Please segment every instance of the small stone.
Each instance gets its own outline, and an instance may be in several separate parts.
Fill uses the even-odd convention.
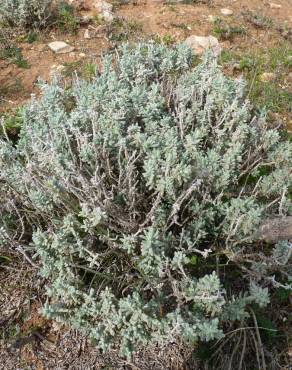
[[[49,48],[55,53],[58,54],[69,53],[73,51],[74,49],[75,48],[62,41],[55,41],[48,44]]]
[[[113,9],[113,5],[112,4],[102,0],[95,0],[93,4],[96,9],[96,10],[100,12],[104,20],[104,21],[109,23],[113,21],[114,19]]]
[[[279,9],[283,6],[282,5],[274,3],[271,3],[269,4],[271,9]]]
[[[98,11],[102,12],[106,11],[111,12],[113,11],[113,5],[107,2],[108,1],[99,0],[95,0],[93,6],[94,4],[94,6]]]
[[[270,72],[265,72],[260,76],[260,80],[263,82],[268,82],[272,81],[275,77],[275,74]]]
[[[191,35],[183,42],[192,49],[196,55],[202,55],[207,49],[211,49],[216,56],[220,55],[222,48],[219,43],[218,39],[211,35],[206,37],[202,36]]]
[[[108,11],[103,11],[102,15],[104,20],[104,21],[109,23],[113,21],[114,19],[114,14],[112,12]]]
[[[222,15],[227,16],[231,16],[233,13],[234,12],[230,9],[226,8],[222,8],[220,11]]]
[[[81,53],[78,55],[82,58],[86,57],[86,54],[85,53]]]
[[[86,29],[84,33],[84,38],[86,39],[90,39],[91,38],[90,34],[89,29]]]

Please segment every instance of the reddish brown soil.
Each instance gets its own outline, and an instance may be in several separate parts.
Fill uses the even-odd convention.
[[[269,2],[258,0],[253,1],[247,0],[224,0],[213,0],[211,5],[199,3],[195,4],[186,4],[166,5],[164,1],[156,0],[150,0],[136,5],[126,5],[120,8],[119,14],[129,19],[134,19],[142,23],[144,31],[149,34],[157,34],[161,35],[170,34],[180,41],[184,39],[186,35],[182,30],[178,30],[174,25],[183,23],[190,26],[191,29],[187,31],[187,34],[196,34],[201,36],[205,36],[211,31],[212,25],[209,20],[209,16],[223,16],[220,12],[220,8],[228,8],[234,11],[232,18],[239,20],[242,18],[241,13],[248,10],[267,16],[275,20],[279,23],[292,23],[292,9],[290,0],[280,0],[276,3],[283,6],[279,9],[270,9]],[[263,32],[258,32],[249,26],[249,34],[251,31],[253,37],[262,37]],[[250,48],[250,37],[248,37]]]
[[[280,42],[282,37],[279,32],[272,29],[259,29],[245,21],[241,13],[247,10],[254,11],[262,15],[270,17],[276,24],[289,27],[292,23],[292,8],[290,0],[278,0],[277,4],[281,5],[281,9],[272,9],[267,1],[256,0],[252,1],[248,0],[235,1],[225,0],[213,0],[210,5],[201,3],[168,5],[160,0],[149,0],[144,2],[140,1],[126,5],[116,7],[115,13],[130,22],[135,22],[142,27],[143,32],[147,37],[157,35],[161,36],[170,35],[177,41],[181,41],[191,34],[204,35],[210,34],[212,27],[209,16],[222,16],[219,9],[227,7],[234,11],[233,17],[225,17],[245,26],[248,30],[247,35],[236,36],[234,40],[222,42],[223,48],[249,51],[261,48],[261,49],[276,45]],[[110,44],[107,40],[105,32],[101,34],[99,38],[84,39],[84,27],[81,27],[76,35],[64,35],[57,31],[41,32],[41,40],[32,44],[24,43],[17,44],[21,49],[24,57],[30,65],[30,69],[23,69],[9,63],[5,60],[0,60],[0,86],[8,90],[1,105],[0,110],[7,110],[17,106],[29,98],[31,93],[37,93],[36,83],[38,79],[49,80],[52,71],[65,63],[69,63],[80,60],[87,61],[95,61]],[[65,40],[76,48],[73,53],[57,55],[48,49],[47,44],[55,40]],[[95,12],[89,7],[92,1],[87,0],[87,10],[80,13],[84,14],[92,14]]]
[[[59,67],[67,63],[71,63],[82,59],[91,60],[96,60],[106,48],[107,44],[106,40],[98,38],[87,40],[83,39],[84,29],[80,29],[76,36],[58,35],[51,32],[47,38],[44,34],[42,42],[37,42],[32,44],[24,43],[20,44],[24,58],[30,65],[29,69],[20,68],[4,60],[0,60],[0,87],[10,86],[12,93],[8,95],[8,99],[5,99],[0,109],[6,110],[17,106],[29,98],[32,93],[38,93],[37,82],[39,80],[49,81],[52,72],[57,71]],[[47,44],[55,40],[64,40],[75,47],[75,51],[67,54],[55,54],[48,48]]]

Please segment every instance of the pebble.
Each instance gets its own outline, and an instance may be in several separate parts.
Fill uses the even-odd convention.
[[[114,20],[114,14],[112,12],[108,11],[103,11],[102,14],[104,21],[110,23]]]
[[[86,39],[90,39],[91,38],[90,33],[88,29],[87,28],[84,32],[84,38]]]
[[[101,12],[106,11],[112,12],[113,10],[113,5],[107,2],[108,1],[99,0],[95,0],[93,6],[94,4],[94,6],[97,10]]]
[[[269,4],[271,9],[278,9],[282,8],[282,5],[274,3],[271,3]]]
[[[233,13],[234,12],[230,9],[226,8],[222,8],[220,11],[222,15],[227,16],[231,16]]]

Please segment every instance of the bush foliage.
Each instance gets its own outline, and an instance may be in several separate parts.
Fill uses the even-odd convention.
[[[268,129],[264,113],[255,115],[244,95],[244,81],[230,79],[223,74],[212,56],[208,54],[202,63],[195,67],[191,50],[182,45],[171,48],[149,43],[132,47],[124,45],[115,58],[106,56],[101,72],[90,82],[76,79],[68,90],[57,78],[50,84],[43,84],[41,99],[34,99],[23,111],[21,132],[16,143],[4,138],[0,141],[2,242],[32,251],[41,260],[41,275],[47,279],[47,302],[43,310],[47,316],[69,324],[89,334],[103,351],[117,344],[123,355],[129,356],[137,346],[152,343],[166,343],[181,338],[188,342],[221,338],[227,323],[247,318],[249,305],[256,304],[262,307],[269,303],[269,286],[288,287],[289,272],[286,266],[291,253],[291,246],[285,240],[272,249],[258,242],[256,232],[261,222],[268,217],[292,213],[288,193],[291,182],[291,143],[282,140],[279,131]],[[227,269],[231,265],[230,275],[221,270],[222,263]]]
[[[45,26],[48,20],[51,16],[53,7],[54,0],[0,0],[0,21],[10,26],[15,26],[28,28],[32,28]]]

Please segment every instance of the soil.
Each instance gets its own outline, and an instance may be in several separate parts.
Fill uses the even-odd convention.
[[[159,0],[143,1],[137,1],[115,7],[115,15],[124,19],[136,27],[141,27],[143,34],[146,38],[158,36],[170,36],[177,42],[183,41],[187,36],[194,34],[202,36],[211,34],[213,24],[209,18],[219,16],[224,19],[230,19],[230,17],[224,17],[220,12],[220,8],[230,8],[234,12],[232,19],[239,24],[243,24],[247,31],[246,35],[235,36],[234,40],[220,42],[225,50],[232,50],[249,52],[277,45],[284,40],[280,32],[272,28],[262,29],[246,21],[243,14],[247,11],[252,11],[263,16],[268,17],[276,24],[283,28],[289,28],[292,24],[292,9],[290,0],[280,0],[276,3],[282,6],[278,9],[270,8],[270,2],[258,0],[253,1],[247,0],[218,0],[202,2],[195,2],[188,4],[178,3],[174,4]],[[30,94],[39,92],[36,82],[41,79],[46,81],[50,79],[52,72],[65,64],[79,61],[83,63],[95,61],[110,47],[115,46],[113,42],[108,40],[106,31],[99,33],[98,38],[87,39],[83,38],[86,25],[79,29],[76,35],[62,34],[59,30],[43,31],[40,35],[40,39],[32,44],[18,42],[18,47],[22,49],[23,56],[30,66],[28,69],[20,68],[6,60],[0,60],[0,87],[7,91],[0,107],[0,112],[6,111],[18,106],[30,98]],[[57,40],[64,40],[76,48],[72,53],[55,55],[48,47],[47,43]],[[92,15],[96,13],[93,9],[92,2],[88,0],[84,10],[79,13],[83,15]],[[134,28],[132,33],[138,32]]]

